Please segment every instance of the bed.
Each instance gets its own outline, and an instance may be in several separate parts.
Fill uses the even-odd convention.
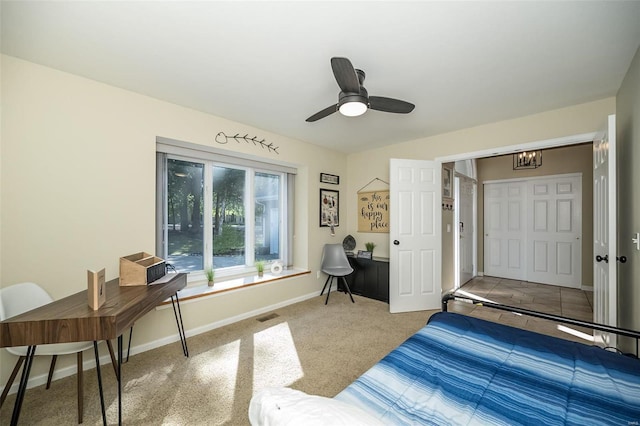
[[[450,312],[441,312],[433,315],[425,326],[332,399],[312,396],[293,390],[265,390],[255,395],[250,405],[250,419],[254,425],[312,424],[459,425],[479,424],[486,425],[636,425],[640,424],[640,361],[637,357],[611,352],[597,347],[569,341]],[[605,326],[606,330],[638,338],[640,333]]]

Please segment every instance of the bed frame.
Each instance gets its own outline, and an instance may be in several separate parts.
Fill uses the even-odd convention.
[[[591,322],[545,313],[530,310],[491,302],[486,300],[474,298],[468,296],[455,294],[455,290],[445,294],[442,298],[442,312],[448,312],[448,301],[460,301],[478,306],[482,306],[509,312],[563,323],[588,328],[594,330],[611,333],[627,337],[634,338],[636,342],[636,347],[635,354],[624,354],[634,356],[637,358],[640,356],[640,332],[632,330]]]

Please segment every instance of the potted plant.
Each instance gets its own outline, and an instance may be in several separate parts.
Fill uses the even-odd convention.
[[[206,278],[207,276],[208,285],[209,287],[213,287],[214,285],[214,279],[215,273],[213,269],[211,268],[209,268],[205,270]]]
[[[258,274],[258,277],[263,277],[264,269],[265,265],[265,261],[259,260],[261,261],[256,261],[255,264]]]
[[[366,245],[365,246],[367,251],[373,253],[374,249],[376,246],[376,244],[372,242],[368,242],[364,244]]]

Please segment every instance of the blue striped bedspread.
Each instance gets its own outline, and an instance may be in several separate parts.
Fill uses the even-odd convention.
[[[627,426],[640,424],[640,360],[606,351],[602,349],[547,336],[458,314],[442,312],[432,316],[428,325],[407,340],[340,393],[335,398],[363,409],[388,425],[424,424],[429,425],[613,425]]]

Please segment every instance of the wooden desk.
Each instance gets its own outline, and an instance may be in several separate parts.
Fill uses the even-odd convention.
[[[348,260],[355,272],[345,277],[352,293],[384,302],[389,303],[389,258],[373,257],[373,259],[359,258],[352,256],[348,256]]]
[[[42,344],[63,343],[85,341],[93,341],[97,357],[97,341],[103,340],[118,339],[118,388],[119,424],[121,424],[121,390],[122,334],[140,318],[165,300],[171,298],[184,354],[188,355],[177,292],[186,286],[186,273],[171,274],[168,282],[154,285],[120,287],[117,278],[106,283],[106,302],[100,309],[94,311],[88,305],[88,299],[86,290],[0,322],[0,347],[21,346],[29,346],[27,359],[25,363],[12,418],[12,425],[17,424],[19,414],[36,346]],[[106,420],[99,368],[99,360],[96,358],[102,408],[103,421],[106,425]]]

